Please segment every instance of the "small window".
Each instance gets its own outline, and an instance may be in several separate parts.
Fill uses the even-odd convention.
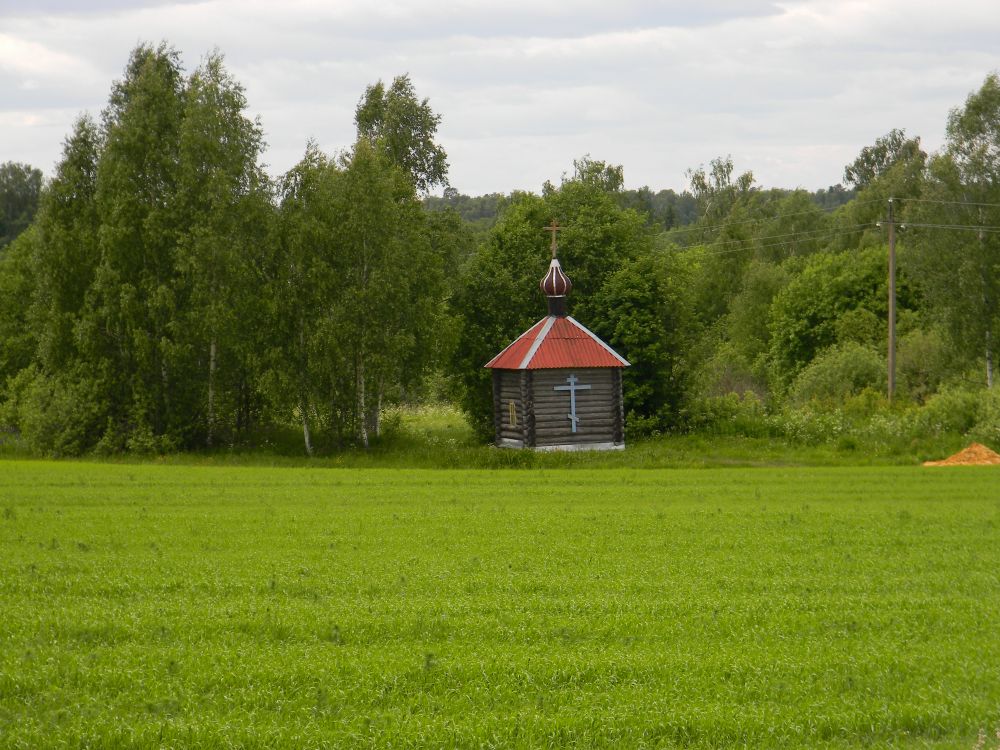
[[[509,411],[508,409],[509,422],[510,426],[517,427],[517,413],[516,404],[514,400],[510,400],[508,403]]]

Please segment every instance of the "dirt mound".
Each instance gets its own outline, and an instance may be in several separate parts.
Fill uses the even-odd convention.
[[[922,464],[925,466],[959,466],[982,465],[1000,465],[1000,454],[979,443],[973,443],[965,449],[943,460],[937,461],[927,461]]]

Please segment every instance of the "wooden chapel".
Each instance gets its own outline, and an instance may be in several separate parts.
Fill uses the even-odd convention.
[[[622,371],[630,364],[593,333],[567,313],[566,299],[573,286],[558,261],[556,233],[560,228],[554,220],[546,230],[552,233],[550,265],[539,285],[548,302],[548,315],[537,322],[484,366],[492,370],[495,438],[498,447],[530,448],[540,451],[578,450],[619,450],[624,448],[624,420],[622,390]]]

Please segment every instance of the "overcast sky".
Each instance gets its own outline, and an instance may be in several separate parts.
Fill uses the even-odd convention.
[[[265,159],[273,175],[285,171],[300,158],[309,137],[330,153],[350,146],[354,140],[353,111],[367,84],[409,72],[417,91],[442,117],[439,138],[449,156],[451,184],[469,194],[520,189],[538,191],[546,179],[557,181],[581,154],[624,166],[627,187],[685,188],[685,170],[731,153],[738,170],[751,169],[762,186],[821,188],[841,181],[843,168],[861,148],[896,126],[921,137],[929,151],[941,147],[947,114],[1000,65],[1000,7],[995,0],[784,0],[506,0],[502,3],[467,0],[201,0],[0,0],[0,161],[25,161],[51,174],[73,121],[83,110],[98,115],[135,44],[165,40],[179,51],[189,71],[214,47],[224,53],[227,67],[246,88],[251,114],[260,116],[268,145]]]

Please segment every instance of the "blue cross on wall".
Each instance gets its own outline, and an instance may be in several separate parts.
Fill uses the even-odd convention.
[[[571,432],[576,434],[579,419],[576,415],[576,390],[587,390],[591,389],[591,385],[579,385],[575,374],[571,374],[566,378],[568,385],[562,386],[553,386],[554,390],[559,391],[569,391],[570,397],[570,413],[567,415],[571,422]]]

